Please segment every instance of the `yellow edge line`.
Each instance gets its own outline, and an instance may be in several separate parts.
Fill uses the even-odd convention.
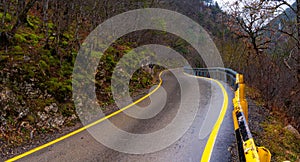
[[[223,95],[224,98],[221,112],[217,121],[214,126],[214,127],[210,135],[204,150],[202,157],[201,162],[208,162],[210,159],[213,149],[214,144],[220,128],[224,118],[227,111],[228,105],[228,95],[224,87],[219,81],[211,79],[212,80],[216,82],[220,87],[222,89]]]
[[[68,138],[83,131],[87,129],[104,121],[105,120],[110,118],[135,105],[142,101],[151,95],[159,89],[162,83],[162,81],[161,76],[164,71],[162,71],[159,75],[160,82],[159,83],[157,87],[149,93],[136,101],[119,110],[112,113],[96,121],[85,126],[74,131],[56,139],[40,146],[26,152],[16,156],[12,158],[5,161],[6,162],[12,162],[22,158],[40,150],[41,150],[56,143]]]
[[[185,73],[186,74],[190,76],[193,76],[198,78],[202,78],[213,81],[217,83],[221,89],[223,94],[224,100],[223,99],[222,109],[218,118],[215,124],[207,142],[201,158],[200,162],[209,162],[210,160],[213,149],[215,142],[217,136],[222,123],[224,118],[227,111],[228,105],[228,95],[223,85],[217,80],[209,78],[196,76]]]

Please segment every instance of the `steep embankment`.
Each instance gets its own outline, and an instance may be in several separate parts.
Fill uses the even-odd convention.
[[[74,62],[80,41],[87,36],[88,32],[82,27],[90,24],[87,22],[80,27],[75,24],[75,19],[69,19],[69,25],[65,24],[65,28],[61,30],[61,23],[66,23],[65,20],[57,20],[60,15],[54,15],[55,8],[48,9],[49,20],[43,21],[42,11],[38,7],[42,3],[38,3],[28,12],[25,23],[20,26],[9,42],[0,48],[0,145],[1,158],[14,153],[14,148],[32,147],[29,145],[38,145],[47,141],[54,137],[58,137],[54,133],[62,134],[70,129],[77,123],[77,119],[72,98],[72,76]],[[134,47],[134,43],[124,43],[120,40],[110,47],[104,55],[98,67],[98,71],[96,78],[97,94],[103,94],[98,96],[99,102],[105,111],[110,112],[110,107],[106,106],[112,103],[112,97],[110,89],[110,77],[115,66],[119,58]],[[157,82],[153,78],[160,68],[155,66],[154,73],[151,74],[141,68],[132,76],[130,88],[134,95],[138,95],[138,89],[147,89]],[[18,17],[15,15],[18,10],[14,10],[13,2],[9,2],[11,9],[4,16],[2,8],[0,8],[0,20],[4,21],[3,25],[0,29],[1,34],[11,30],[12,26],[17,22]],[[49,5],[53,7],[56,2],[51,2]],[[63,11],[68,10],[64,7]],[[68,14],[73,15],[72,11]]]

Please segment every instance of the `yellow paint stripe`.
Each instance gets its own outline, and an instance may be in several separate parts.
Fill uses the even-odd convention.
[[[136,101],[119,110],[114,112],[109,115],[102,118],[94,122],[76,130],[63,136],[56,139],[45,144],[35,148],[26,152],[16,156],[10,159],[6,160],[6,162],[12,162],[20,159],[31,154],[43,149],[56,143],[68,138],[85,130],[89,128],[102,122],[107,119],[108,119],[137,104],[145,99],[151,95],[159,89],[162,83],[162,81],[161,76],[164,71],[159,74],[159,79],[160,81],[157,87],[149,93]]]
[[[208,162],[210,160],[214,145],[215,141],[224,118],[227,111],[228,105],[228,95],[224,87],[219,81],[211,79],[212,80],[216,82],[222,90],[223,96],[224,98],[221,112],[220,113],[219,117],[216,123],[215,124],[213,129],[210,135],[206,145],[204,151],[202,155],[201,162]]]
[[[213,81],[217,83],[221,89],[223,94],[224,99],[223,102],[221,111],[219,116],[215,124],[207,142],[204,150],[202,155],[201,162],[209,162],[210,160],[214,145],[215,141],[222,123],[224,118],[227,111],[228,105],[228,95],[223,85],[217,80],[209,78],[201,77],[192,75],[185,73],[186,74],[190,76],[197,77],[197,78],[201,78]]]

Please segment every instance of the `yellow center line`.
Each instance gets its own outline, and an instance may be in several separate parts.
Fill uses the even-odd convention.
[[[162,81],[161,76],[164,71],[162,71],[159,75],[159,79],[160,81],[157,87],[149,93],[136,101],[130,104],[125,107],[118,110],[96,121],[78,129],[65,135],[47,143],[40,146],[32,149],[26,152],[16,156],[12,158],[5,161],[6,162],[12,162],[20,159],[31,154],[43,149],[56,143],[68,138],[81,132],[87,129],[104,121],[105,120],[110,118],[118,114],[135,105],[142,101],[151,95],[155,92],[161,87]]]
[[[223,95],[224,98],[221,111],[217,120],[215,124],[207,142],[201,158],[200,162],[209,162],[211,157],[212,152],[214,147],[215,141],[222,123],[224,118],[227,111],[228,105],[228,95],[223,85],[217,80],[209,78],[197,76],[192,75],[185,73],[186,75],[198,78],[206,79],[212,81],[213,81],[218,84],[219,87],[221,88]]]

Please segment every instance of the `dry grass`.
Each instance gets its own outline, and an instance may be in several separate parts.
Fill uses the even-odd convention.
[[[272,161],[279,162],[285,161],[285,160],[293,162],[300,162],[300,138],[285,128],[288,123],[286,122],[284,114],[276,111],[270,112],[265,108],[266,106],[265,102],[262,98],[260,91],[251,87],[246,87],[246,93],[248,98],[256,104],[249,107],[251,110],[250,114],[252,121],[250,121],[250,126],[252,134],[253,133],[255,141],[257,145],[261,145],[269,149],[272,155]],[[257,124],[257,126],[254,125]]]

